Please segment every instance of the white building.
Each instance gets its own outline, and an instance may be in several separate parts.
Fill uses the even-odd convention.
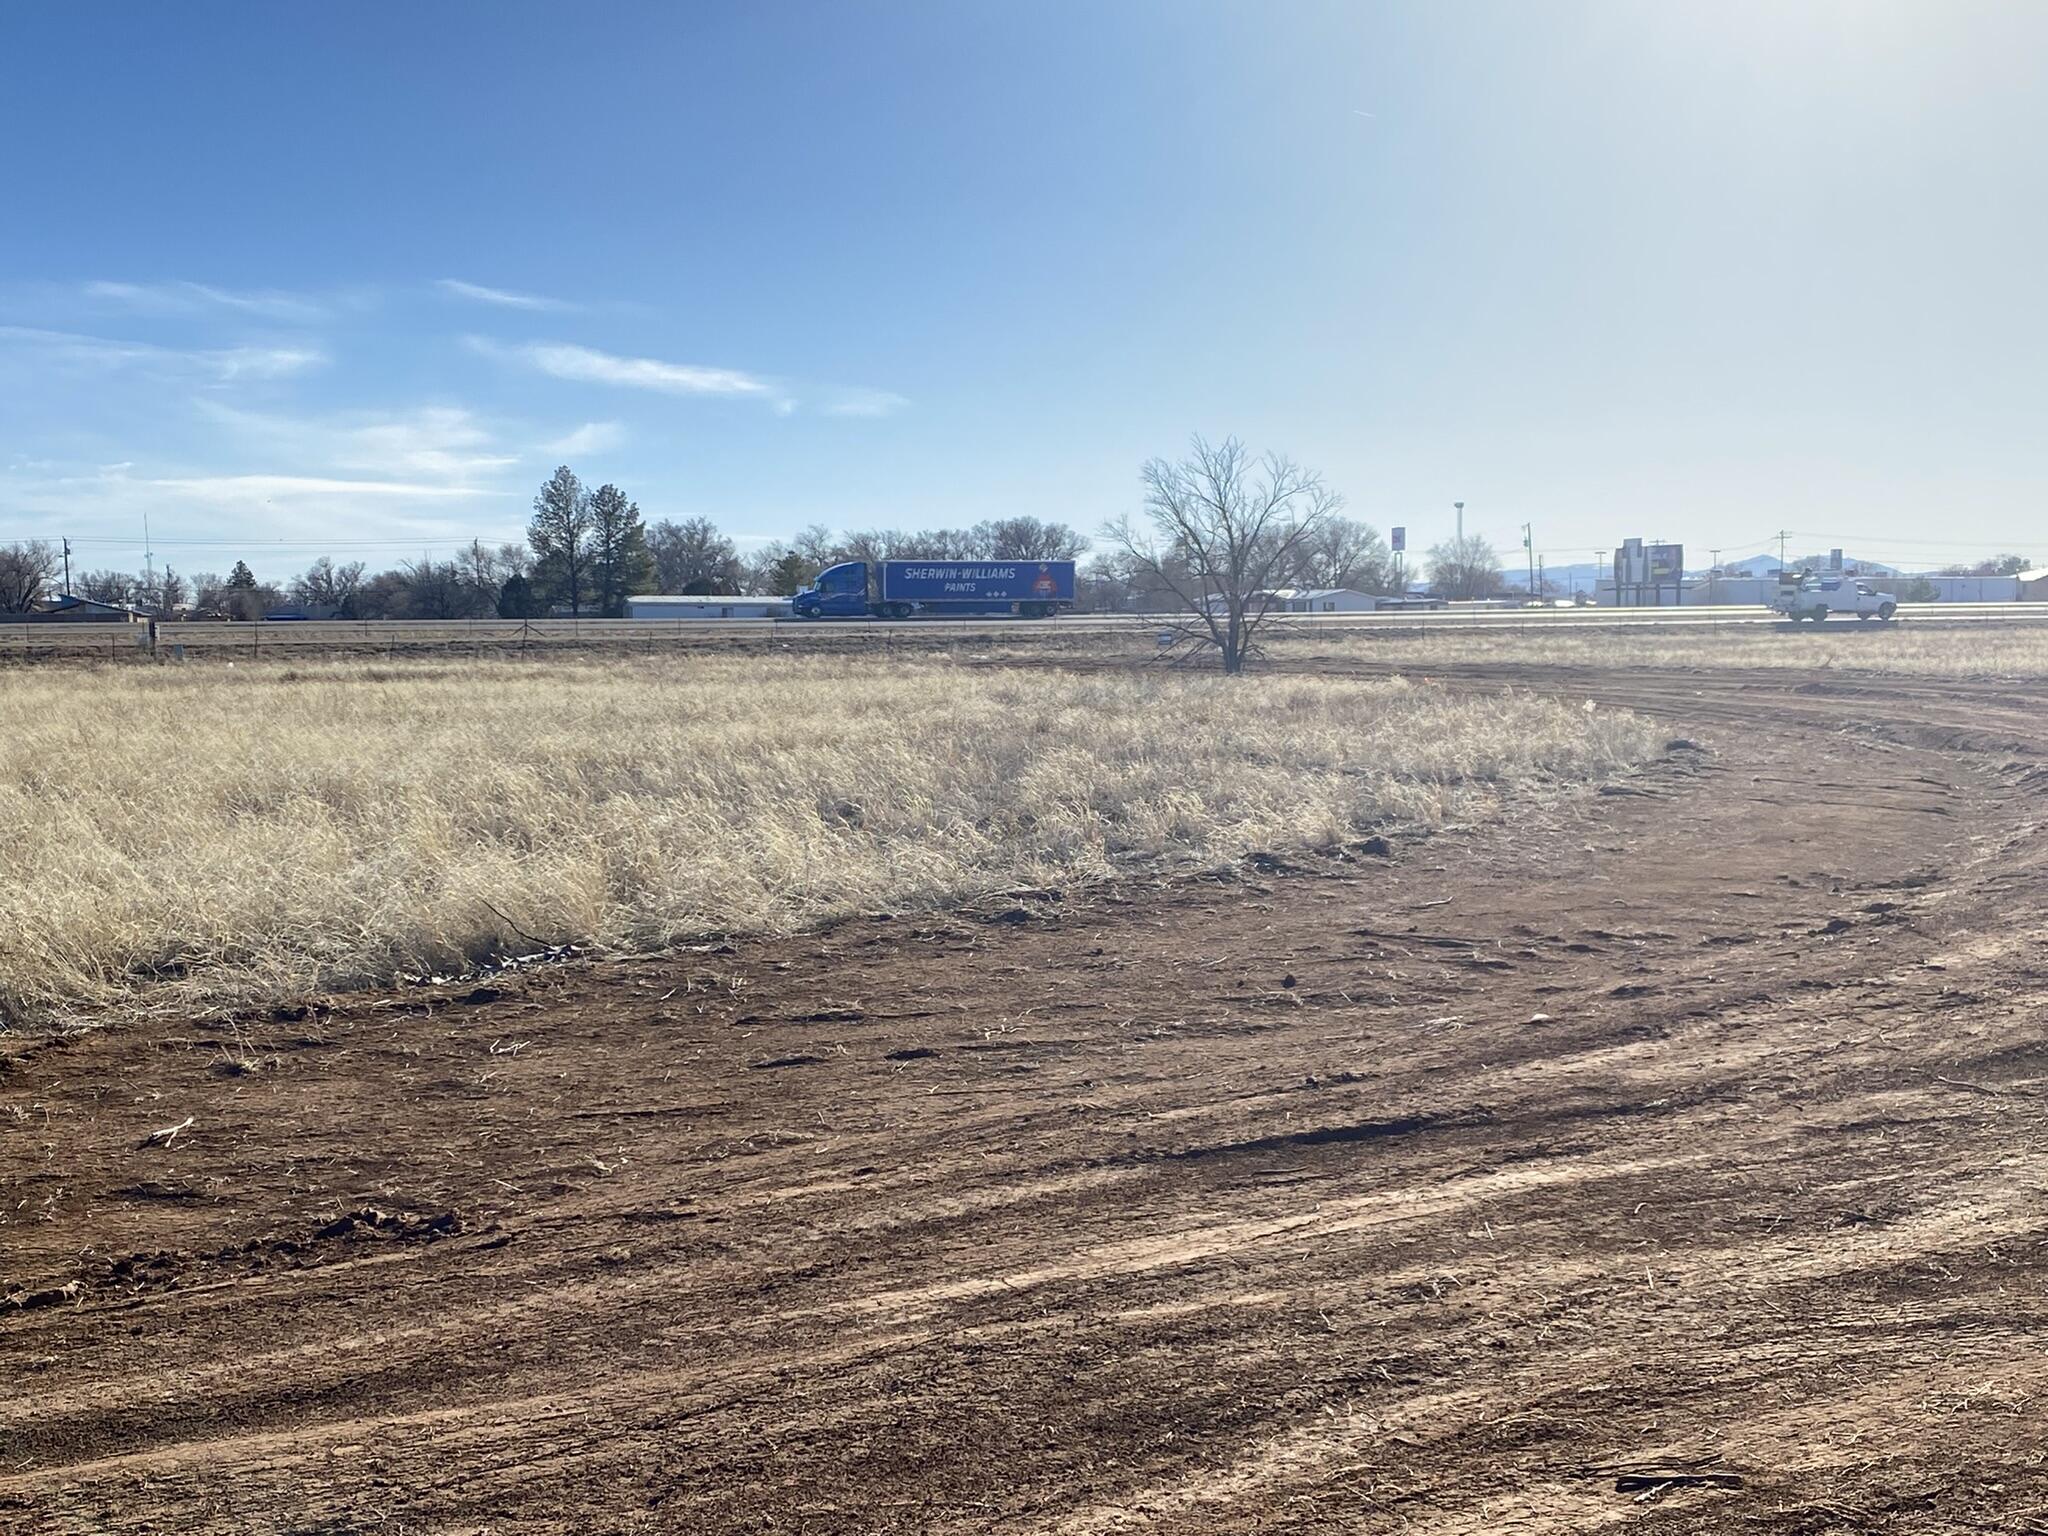
[[[1931,575],[1925,578],[1935,589],[1935,601],[1965,603],[2009,602],[2021,600],[2023,576],[1982,577]],[[1895,579],[1901,582],[1913,582],[1915,577],[1903,576]]]
[[[1308,613],[1372,612],[1377,608],[1381,600],[1373,595],[1346,588],[1324,589],[1302,589],[1284,588],[1252,593],[1247,605],[1264,612]],[[1220,609],[1226,600],[1219,594],[1209,600],[1211,609]]]
[[[790,603],[788,598],[732,595],[643,595],[628,597],[626,605],[627,617],[633,619],[771,619],[789,617]]]

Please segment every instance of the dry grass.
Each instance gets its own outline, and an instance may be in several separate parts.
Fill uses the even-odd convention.
[[[1525,631],[1410,628],[1380,632],[1365,629],[1316,631],[1300,624],[1274,640],[1270,648],[1275,657],[1296,660],[1319,656],[1368,657],[1416,667],[1449,663],[1546,663],[1597,668],[1773,668],[1869,674],[2029,680],[2048,678],[2048,627],[1998,624],[1920,625],[1908,619],[1887,625],[1841,618],[1829,625],[1741,624],[1665,630],[1571,629],[1532,622]]]
[[[142,668],[17,673],[0,679],[13,725],[0,743],[0,1021],[82,1017],[138,999],[179,1006],[238,1005],[464,967],[546,939],[641,951],[706,933],[788,931],[853,912],[933,907],[1018,884],[1062,884],[1148,869],[1220,864],[1253,849],[1346,842],[1387,821],[1434,824],[1489,815],[1503,797],[1546,794],[1637,762],[1653,743],[1647,723],[1525,696],[1463,698],[1399,680],[1185,678],[700,655],[644,661]]]

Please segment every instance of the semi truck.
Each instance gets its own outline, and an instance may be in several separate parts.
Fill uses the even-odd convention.
[[[801,619],[1011,616],[1038,618],[1071,609],[1075,599],[1075,563],[1070,560],[859,560],[839,563],[822,570],[812,584],[792,597],[792,614]]]

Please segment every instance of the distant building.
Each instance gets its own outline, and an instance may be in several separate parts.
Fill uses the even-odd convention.
[[[1257,591],[1249,595],[1247,606],[1259,612],[1312,613],[1371,612],[1384,605],[1399,606],[1390,600],[1348,588],[1316,589],[1283,588]],[[1219,593],[1208,600],[1211,610],[1221,609],[1227,600]]]
[[[629,597],[626,604],[626,617],[634,619],[771,619],[788,617],[791,611],[789,598],[735,595],[644,595]]]
[[[2019,596],[2021,601],[2048,601],[2048,568],[2020,572],[2016,579],[2019,584]]]
[[[149,615],[124,605],[108,603],[68,594],[24,612],[0,613],[0,621],[11,623],[148,623]]]
[[[2019,576],[2004,576],[1988,577],[1932,575],[1925,578],[1935,589],[1936,596],[1934,600],[1947,603],[1981,603],[2018,601],[2021,597],[2023,578]]]

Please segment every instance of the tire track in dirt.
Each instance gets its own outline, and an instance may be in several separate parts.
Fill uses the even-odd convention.
[[[2016,1530],[2048,1496],[2018,1406],[2039,1395],[2043,1231],[2042,949],[2001,929],[2044,871],[2041,701],[1986,684],[1877,689],[1772,676],[1580,676],[1475,670],[1460,686],[1544,686],[1653,707],[1710,750],[1533,823],[1413,841],[1371,868],[1294,860],[1237,879],[1075,895],[1033,923],[854,924],[808,941],[519,978],[488,1002],[343,1003],[255,1077],[214,1077],[204,1029],[151,1025],[15,1057],[1,1077],[0,1193],[0,1292],[83,1279],[75,1301],[1,1314],[0,1393],[0,1517],[38,1529],[592,1530],[1584,1530],[1631,1520],[1682,1530],[1956,1529],[1958,1515]],[[1672,1490],[1638,1505],[1596,1463],[1718,1453],[1743,1488]],[[372,1228],[306,1238],[361,1208],[461,1216],[462,1234],[402,1245]],[[190,1145],[145,1157],[132,1130],[171,1102],[199,1116]],[[121,1198],[150,1182],[198,1198]]]

